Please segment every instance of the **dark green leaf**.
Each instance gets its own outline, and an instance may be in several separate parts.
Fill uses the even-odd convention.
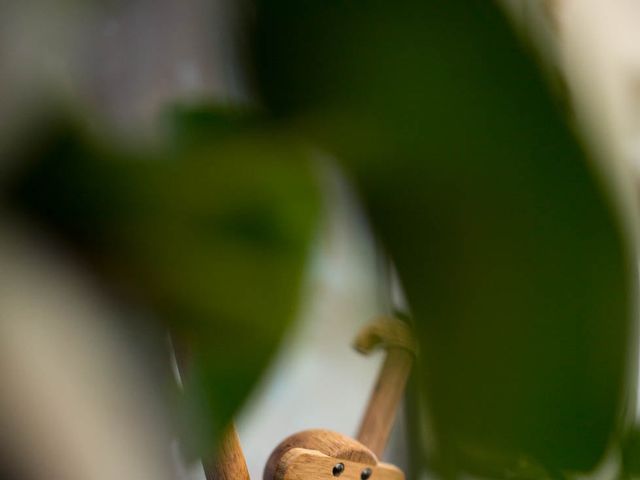
[[[341,158],[358,185],[373,222],[398,269],[416,320],[422,348],[422,377],[431,412],[439,456],[436,467],[450,476],[462,470],[486,476],[507,477],[555,476],[562,471],[590,471],[601,460],[613,436],[620,431],[627,392],[633,390],[628,377],[629,339],[633,317],[634,262],[612,205],[552,101],[542,79],[493,3],[482,0],[402,0],[391,2],[372,0],[257,0],[258,16],[254,45],[259,80],[266,103],[275,114],[296,124]]]
[[[640,431],[637,426],[632,431],[627,434],[624,440],[622,454],[623,462],[623,472],[626,478],[636,478],[640,477]]]
[[[286,325],[296,312],[304,269],[319,214],[318,193],[307,150],[287,138],[275,134],[223,133],[216,129],[207,138],[205,121],[191,139],[177,142],[170,155],[157,158],[136,158],[107,151],[80,137],[73,131],[63,131],[44,144],[14,187],[13,204],[66,238],[119,293],[150,307],[190,349],[192,366],[186,382],[186,402],[192,437],[204,438],[197,448],[210,447],[263,371]]]

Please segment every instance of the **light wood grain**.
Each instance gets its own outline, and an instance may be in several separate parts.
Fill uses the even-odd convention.
[[[405,350],[401,349],[392,349],[388,353],[371,396],[360,427],[357,437],[360,442],[368,446],[376,456],[382,456],[395,420],[397,409],[403,397],[405,387],[413,361],[413,355]]]
[[[351,461],[372,466],[378,463],[377,457],[366,447],[359,442],[345,435],[327,430],[316,429],[300,432],[292,435],[281,442],[272,453],[266,465],[263,478],[269,480],[281,478],[288,465],[286,461],[287,455],[292,449],[300,448],[311,451],[315,451],[326,456],[331,457],[338,463],[343,460]]]
[[[412,334],[407,324],[398,320],[384,318],[363,330],[356,340],[356,348],[362,352],[367,353],[377,346],[382,346],[387,349],[387,355],[370,398],[357,435],[358,440],[369,448],[376,456],[381,457],[386,447],[390,433],[394,423],[398,407],[403,397],[406,384],[412,366],[416,348]]]
[[[250,478],[246,462],[235,427],[231,425],[224,436],[218,448],[217,454],[213,455],[211,459],[204,459],[203,462],[206,480],[249,480]]]
[[[282,460],[284,467],[273,480],[333,480],[337,478],[332,472],[337,463],[341,463],[345,466],[343,472],[337,477],[343,480],[361,480],[362,472],[366,469],[371,470],[370,480],[404,480],[404,474],[396,467],[388,464],[380,463],[373,465],[335,458],[323,454],[317,451],[300,448],[294,448],[286,453]]]

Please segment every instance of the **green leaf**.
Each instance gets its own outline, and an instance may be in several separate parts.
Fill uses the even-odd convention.
[[[372,0],[258,0],[254,50],[263,97],[273,114],[310,135],[340,158],[358,186],[374,225],[396,265],[415,317],[421,346],[421,377],[428,400],[438,455],[435,467],[451,477],[462,471],[498,478],[514,477],[514,471],[542,477],[564,471],[590,471],[602,459],[611,439],[621,430],[622,414],[633,386],[629,376],[629,343],[634,309],[635,263],[616,211],[550,97],[543,80],[494,4],[483,0],[402,0],[391,2]]]
[[[622,453],[624,478],[640,478],[640,431],[637,425],[624,437]]]
[[[306,263],[319,215],[318,190],[306,148],[279,134],[258,134],[243,128],[224,134],[210,126],[207,137],[206,120],[197,127],[198,134],[176,140],[169,155],[133,157],[102,148],[71,130],[61,130],[40,148],[13,189],[13,205],[41,221],[69,241],[109,283],[113,291],[150,307],[190,349],[192,366],[184,389],[191,438],[198,440],[197,453],[206,453],[264,370],[286,325],[296,313]]]

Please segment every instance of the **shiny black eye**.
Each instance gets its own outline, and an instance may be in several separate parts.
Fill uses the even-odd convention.
[[[372,470],[369,468],[365,468],[361,473],[361,477],[360,475],[361,480],[365,480],[369,479],[372,474]]]
[[[334,466],[332,471],[333,475],[333,476],[337,477],[339,476],[344,472],[345,468],[344,464],[343,463],[339,463]]]

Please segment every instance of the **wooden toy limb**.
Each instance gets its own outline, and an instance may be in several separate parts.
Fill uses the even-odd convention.
[[[221,442],[218,447],[218,452],[210,459],[203,459],[203,463],[206,480],[249,480],[250,478],[245,458],[239,440],[234,424],[232,424],[228,429],[223,437]]]
[[[366,326],[358,335],[354,345],[357,350],[363,353],[368,354],[376,348],[381,347],[387,349],[387,354],[363,417],[357,437],[359,441],[368,447],[376,456],[380,457],[384,451],[393,425],[398,407],[402,399],[405,387],[417,349],[411,330],[407,323],[394,318],[383,317],[372,324]]]
[[[208,457],[202,459],[206,480],[250,480],[247,464],[234,424],[231,423],[220,442],[215,453]],[[179,373],[181,378],[185,378],[188,374],[190,359],[188,346],[183,343],[177,344],[173,339],[174,350]]]

